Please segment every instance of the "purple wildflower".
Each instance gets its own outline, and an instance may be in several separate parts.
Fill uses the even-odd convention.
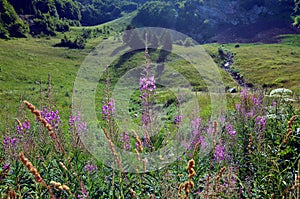
[[[235,136],[236,135],[236,131],[234,130],[232,125],[231,124],[227,124],[225,128],[227,132],[231,135]]]
[[[3,149],[5,149],[14,148],[16,145],[18,141],[18,139],[13,137],[8,137],[8,136],[4,138],[3,141]]]
[[[2,167],[3,172],[4,171],[8,169],[9,169],[10,165],[11,164],[4,164]]]
[[[174,117],[174,121],[173,121],[175,125],[177,125],[181,124],[183,116],[181,115],[175,115]]]
[[[140,91],[142,95],[145,91],[150,91],[150,92],[154,91],[156,87],[155,82],[154,76],[150,76],[152,77],[141,77],[140,80]]]
[[[84,171],[89,173],[89,174],[96,170],[97,170],[97,166],[92,165],[92,164],[89,163],[84,166]]]
[[[247,90],[243,90],[240,95],[241,100],[240,103],[235,105],[236,110],[239,116],[242,120],[246,121],[249,119],[253,119],[255,115],[262,114],[262,110],[263,112],[262,106],[263,102],[262,97],[258,97],[255,95],[250,95]]]
[[[39,111],[41,112],[41,116],[55,129],[58,130],[59,126],[63,125],[62,124],[59,114],[59,111],[58,110],[52,111],[48,110],[46,107],[42,110],[44,111]]]
[[[195,146],[195,145],[200,143],[201,145],[199,146],[204,146],[206,145],[203,135],[202,137],[202,133],[204,129],[204,127],[202,125],[202,120],[201,118],[197,118],[194,120],[192,120],[190,124],[191,130],[192,141],[189,148],[192,151]]]
[[[152,121],[149,113],[145,110],[143,114],[142,115],[142,124],[146,126],[152,122],[150,121]]]
[[[115,107],[115,103],[114,99],[109,99],[111,100],[106,103],[108,104],[105,104],[104,100],[103,102],[102,111],[102,115],[103,119],[107,119],[109,117],[114,116],[114,115],[116,111]]]
[[[30,126],[31,128],[30,123],[29,121],[25,121],[21,126],[19,124],[17,127],[17,134],[20,135],[24,135],[26,131],[30,130]]]
[[[130,138],[128,132],[127,131],[123,133],[121,133],[121,137],[120,141],[124,144],[124,149],[126,150],[130,150],[131,146],[130,148]]]
[[[87,129],[86,122],[82,120],[82,118],[80,116],[80,112],[79,112],[75,115],[70,115],[68,123],[69,127],[69,131],[74,132],[76,131],[79,135],[82,135],[86,133],[87,131]]]
[[[84,199],[88,198],[89,194],[89,192],[85,191],[81,191],[81,194],[78,194],[77,198],[78,196],[78,199]]]
[[[263,132],[264,130],[265,132],[266,126],[266,118],[259,116],[257,116],[256,119],[255,123],[256,127],[258,127],[259,130]]]
[[[254,105],[254,106],[259,107],[262,105],[262,99],[255,96],[251,96],[251,99]]]
[[[220,161],[224,160],[225,158],[225,147],[219,143],[219,144],[216,145],[214,151],[214,157],[215,161],[219,162]]]

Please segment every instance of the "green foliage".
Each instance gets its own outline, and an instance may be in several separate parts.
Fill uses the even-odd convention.
[[[142,24],[145,26],[154,26],[170,28],[174,27],[174,23],[176,19],[177,15],[177,13],[174,6],[170,3],[169,3],[162,1],[148,1],[140,8],[138,13],[134,20],[135,23]]]
[[[62,41],[54,46],[59,47],[67,47],[71,49],[83,49],[85,48],[85,44],[86,42],[84,37],[80,36],[74,39],[73,41],[70,39],[65,35],[63,39],[60,40]]]
[[[193,42],[194,41],[190,38],[186,38],[184,42],[183,43],[184,46],[186,47],[190,47],[194,45]]]
[[[300,15],[294,17],[294,21],[293,26],[300,28]]]
[[[113,4],[106,3],[100,0],[96,1],[92,1],[94,2],[92,4],[88,4],[82,7],[81,13],[82,17],[81,22],[83,25],[95,25],[103,23],[109,21],[118,17],[121,16],[121,12],[120,8]]]
[[[14,37],[26,37],[26,35],[28,32],[28,25],[23,22],[18,16],[13,7],[7,0],[2,0],[0,3],[0,34],[1,38],[8,38],[9,36]]]
[[[138,9],[138,4],[134,2],[128,1],[122,1],[121,4],[121,10],[125,12],[131,12]]]
[[[59,17],[63,19],[63,18],[71,20],[75,20],[80,21],[81,19],[81,13],[80,9],[79,4],[71,0],[56,0],[55,3],[56,7]]]

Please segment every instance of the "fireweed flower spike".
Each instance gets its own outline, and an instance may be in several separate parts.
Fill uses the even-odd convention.
[[[55,130],[59,130],[58,129],[60,125],[61,127],[62,123],[60,119],[59,112],[58,110],[52,111],[50,111],[46,108],[44,108],[43,111],[39,111],[41,112],[41,115]]]
[[[92,164],[89,163],[84,166],[84,171],[90,174],[96,170],[98,169],[97,166],[92,165]]]
[[[54,140],[55,138],[56,137],[54,132],[53,131],[51,126],[47,121],[46,119],[41,116],[41,112],[38,110],[34,108],[36,107],[27,101],[24,101],[25,105],[30,109],[32,113],[36,115],[37,120],[41,122],[44,126],[44,127],[48,129],[50,137],[51,136]]]
[[[124,145],[124,149],[129,151],[131,148],[130,143],[130,139],[129,134],[127,131],[123,133],[121,133],[120,143],[121,141]]]
[[[219,162],[220,161],[224,160],[226,155],[225,152],[225,147],[220,143],[218,143],[215,147],[214,153],[214,157],[215,161]]]
[[[116,112],[114,99],[109,99],[111,100],[107,102],[107,103],[106,105],[104,101],[103,100],[102,112],[102,116],[104,120],[105,120],[110,117],[112,117],[115,115],[115,111]]]

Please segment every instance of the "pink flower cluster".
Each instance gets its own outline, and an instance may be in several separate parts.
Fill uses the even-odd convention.
[[[155,82],[154,76],[150,76],[152,77],[141,77],[140,80],[140,91],[142,95],[143,98],[144,94],[144,93],[150,91],[150,92],[154,91],[156,87]]]
[[[111,100],[107,102],[107,103],[106,105],[104,101],[103,103],[102,110],[102,115],[103,119],[108,119],[106,118],[114,116],[116,111],[115,107],[115,103],[114,99],[109,99]]]
[[[221,144],[220,143],[216,145],[214,151],[214,160],[218,162],[224,160],[226,155],[225,152],[225,147]]]

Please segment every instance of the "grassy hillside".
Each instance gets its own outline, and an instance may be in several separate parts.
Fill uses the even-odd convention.
[[[8,120],[11,122],[16,115],[18,107],[20,96],[24,99],[35,101],[40,97],[41,89],[44,96],[47,91],[48,74],[50,74],[54,101],[58,103],[60,107],[69,107],[71,103],[70,98],[72,94],[72,85],[76,75],[76,73],[83,59],[88,51],[71,50],[63,48],[55,48],[51,46],[59,41],[56,39],[50,39],[50,40],[29,38],[27,39],[17,39],[8,41],[0,40],[0,83],[0,91],[1,123],[0,125],[2,128],[5,122],[6,112],[8,113]]]
[[[224,44],[225,48],[234,53],[234,62],[233,67],[243,75],[245,81],[256,87],[271,88],[286,87],[299,92],[300,66],[300,35],[283,35],[279,43],[271,44],[264,44],[260,43],[250,44],[239,44],[239,47],[236,47],[236,44]],[[210,54],[215,54],[217,58],[215,59],[218,63],[218,47],[221,45],[215,44],[209,44],[204,46]]]
[[[46,38],[33,38],[6,40],[0,40],[0,105],[1,109],[0,122],[1,131],[3,132],[7,117],[9,123],[13,122],[15,117],[17,116],[20,96],[24,99],[30,100],[40,105],[40,96],[47,94],[48,74],[50,74],[51,80],[53,101],[57,102],[58,109],[62,112],[61,115],[66,118],[70,110],[73,83],[80,65],[91,49],[101,42],[101,37],[90,38],[87,42],[87,48],[83,50],[72,50],[65,48],[58,48],[52,47],[64,36]],[[299,61],[300,55],[300,35],[287,35],[282,37],[282,42],[277,44],[240,44],[240,48],[235,48],[235,44],[226,44],[224,46],[235,54],[235,61],[233,66],[243,75],[246,82],[258,87],[285,87],[290,88],[299,93],[299,89],[300,69],[300,65]],[[168,65],[178,69],[179,73],[186,74],[189,80],[200,87],[205,86],[201,80],[197,75],[193,75],[192,68],[184,61],[171,56],[168,60]],[[102,28],[105,26],[110,26],[113,34],[126,25],[126,20],[117,20],[115,24],[111,23],[93,27],[88,27],[88,29]],[[213,56],[218,64],[220,63],[218,52],[219,44],[207,44],[203,46],[209,54]],[[229,87],[233,87],[237,85],[229,74],[222,70],[220,70],[225,86]],[[131,57],[128,63],[141,63],[143,59],[143,53],[139,56]],[[81,29],[75,28],[69,33],[80,34]],[[154,53],[151,55],[154,60],[157,55]],[[124,67],[128,66],[124,63]]]

